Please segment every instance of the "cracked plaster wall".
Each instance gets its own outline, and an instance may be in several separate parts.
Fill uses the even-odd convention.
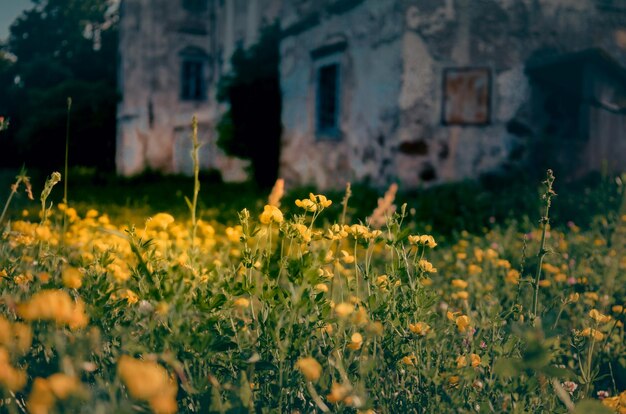
[[[524,70],[527,62],[599,45],[626,63],[626,10],[615,12],[610,0],[438,0],[356,1],[354,7],[332,14],[329,6],[342,0],[311,2],[300,0],[283,10],[283,28],[297,27],[297,22],[314,22],[285,38],[281,46],[281,86],[283,90],[283,118],[284,128],[281,175],[291,182],[316,184],[323,187],[341,187],[348,181],[367,179],[379,186],[398,179],[407,187],[474,177],[485,172],[507,167],[512,161],[509,156],[529,139],[506,130],[513,121],[531,132],[535,126],[531,109],[531,86]],[[444,126],[441,121],[443,69],[456,67],[487,67],[491,73],[491,119],[487,126]],[[341,141],[320,140],[315,131],[315,61],[309,53],[338,37],[344,38],[347,46],[341,57]]]
[[[247,178],[245,171],[247,161],[227,156],[217,147],[215,127],[224,109],[217,101],[215,95],[219,79],[228,69],[228,61],[237,44],[248,45],[255,41],[262,26],[275,18],[280,9],[281,2],[274,0],[252,0],[248,3],[237,0],[208,0],[205,12],[189,12],[182,7],[182,1],[162,0],[123,0],[121,7],[119,54],[119,87],[123,98],[118,106],[117,146],[116,163],[118,172],[124,175],[138,174],[148,168],[169,173],[191,173],[191,119],[195,113],[199,120],[199,140],[203,145],[200,152],[200,161],[202,169],[219,169],[225,181],[241,181]],[[180,99],[181,65],[181,51],[189,47],[199,48],[206,53],[204,72],[207,96],[205,100],[189,101]]]

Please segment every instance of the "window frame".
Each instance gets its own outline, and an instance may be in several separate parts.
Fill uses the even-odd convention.
[[[339,41],[324,45],[314,50],[310,53],[313,64],[314,98],[315,105],[313,117],[315,138],[319,141],[338,141],[342,139],[343,135],[341,129],[342,118],[344,114],[343,105],[343,85],[344,71],[346,66],[345,57],[345,51],[347,48],[347,43],[343,38]],[[322,126],[323,85],[321,83],[323,70],[335,66],[334,95],[334,125],[330,126]]]
[[[208,96],[207,92],[208,86],[208,80],[206,72],[208,68],[208,57],[202,49],[195,47],[187,47],[179,53],[180,64],[179,68],[180,72],[180,76],[179,97],[181,101],[198,102],[206,101]],[[197,74],[191,80],[186,77],[191,75],[187,73],[187,65],[196,65]],[[189,93],[192,89],[190,85],[192,80],[196,82],[199,81],[199,85],[200,93],[193,94]]]
[[[317,138],[340,139],[341,103],[341,63],[337,61],[333,61],[318,66],[316,69],[316,74],[315,127]],[[322,83],[323,81],[322,77],[325,71],[331,70],[334,67],[334,79],[333,92],[327,90],[328,86]],[[332,116],[330,114],[331,110],[322,106],[327,105],[332,97]],[[333,120],[332,125],[325,125],[327,121],[326,117],[330,115]],[[328,95],[332,93],[334,96],[330,97]]]

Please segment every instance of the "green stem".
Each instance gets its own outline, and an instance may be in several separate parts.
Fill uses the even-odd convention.
[[[544,201],[545,209],[544,215],[540,221],[542,225],[542,233],[539,251],[538,252],[538,261],[534,281],[533,280],[534,291],[532,307],[531,319],[534,325],[538,315],[538,307],[539,285],[543,260],[546,254],[548,253],[546,249],[546,236],[549,223],[549,212],[552,198],[555,194],[552,188],[555,179],[552,170],[547,170],[547,177],[544,183],[546,186],[546,191],[542,197]]]

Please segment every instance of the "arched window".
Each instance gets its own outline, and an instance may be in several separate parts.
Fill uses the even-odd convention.
[[[187,47],[180,52],[181,64],[181,84],[180,95],[182,100],[193,100],[197,101],[206,99],[206,78],[207,56],[205,52],[201,49],[196,47]]]

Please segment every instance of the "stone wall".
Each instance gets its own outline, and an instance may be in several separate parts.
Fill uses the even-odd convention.
[[[190,122],[195,113],[199,119],[199,137],[202,144],[200,159],[202,168],[220,170],[225,181],[241,181],[247,178],[244,170],[248,162],[224,154],[216,145],[215,127],[224,109],[216,100],[216,91],[220,76],[228,71],[230,57],[238,45],[247,46],[254,43],[263,24],[272,22],[279,13],[281,2],[274,0],[208,0],[206,10],[190,11],[183,8],[183,0],[123,0],[121,6],[119,58],[119,83],[122,99],[118,108],[118,125],[116,161],[118,172],[124,175],[137,174],[148,168],[169,173],[189,173],[192,169],[190,151]],[[194,53],[204,53],[204,80],[206,87],[206,98],[197,100],[181,100],[181,55],[190,50]]]
[[[527,64],[568,52],[600,46],[626,63],[626,8],[613,0],[407,0],[403,1],[345,0],[314,2],[300,0],[285,6],[282,23],[287,35],[281,46],[284,132],[281,173],[288,181],[338,187],[350,180],[368,180],[381,186],[398,179],[406,186],[415,186],[479,176],[483,172],[506,168],[524,156],[529,139],[540,137],[541,131],[532,102],[532,86],[525,72]],[[337,58],[341,65],[341,140],[324,140],[315,134],[316,61],[310,52],[342,38],[347,46]],[[485,68],[489,74],[488,121],[479,125],[446,123],[443,116],[444,96],[444,73],[451,68]]]
[[[229,71],[229,59],[236,47],[254,44],[262,27],[279,17],[284,33],[281,48],[281,74],[283,135],[280,174],[293,184],[315,184],[321,187],[342,187],[346,181],[366,181],[382,186],[397,180],[410,187],[475,177],[484,172],[508,168],[528,155],[529,141],[542,138],[545,118],[536,102],[537,86],[530,81],[525,68],[565,53],[599,46],[625,65],[626,61],[626,2],[616,0],[207,0],[206,10],[195,13],[184,9],[182,0],[123,0],[120,28],[120,88],[122,96],[118,111],[117,170],[129,176],[149,168],[169,172],[190,173],[190,119],[196,113],[200,119],[201,167],[219,169],[227,181],[245,180],[244,161],[224,155],[215,144],[215,127],[225,108],[216,101],[215,92],[220,78]],[[332,137],[316,132],[317,80],[319,68],[330,63],[339,63],[339,129]],[[181,54],[188,50],[205,53],[206,100],[181,100]],[[594,113],[598,131],[608,138],[614,125],[622,125],[623,120],[610,116],[609,126],[601,126],[605,115]]]

